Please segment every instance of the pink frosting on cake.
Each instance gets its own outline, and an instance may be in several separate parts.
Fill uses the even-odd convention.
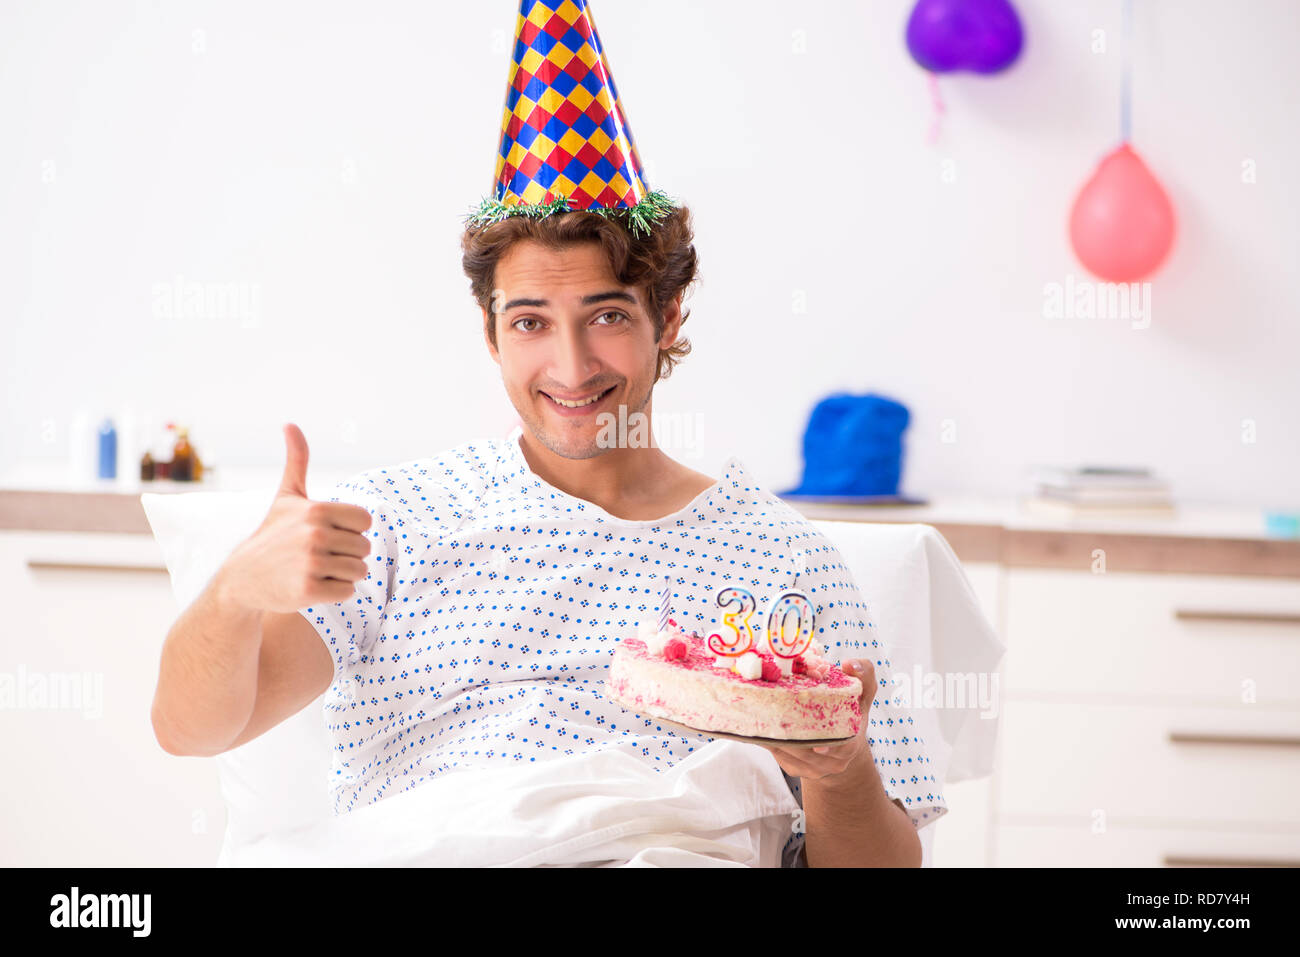
[[[699,635],[686,635],[687,653],[683,660],[670,660],[649,653],[643,640],[624,639],[614,653],[607,685],[607,694],[623,706],[702,730],[792,740],[851,737],[861,731],[861,682],[831,664],[823,680],[806,673],[779,676],[778,680],[747,679],[732,671],[715,666],[715,657]],[[762,654],[765,661],[775,661],[770,653]]]

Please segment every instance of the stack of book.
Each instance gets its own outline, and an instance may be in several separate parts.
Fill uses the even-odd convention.
[[[1028,511],[1065,517],[1152,517],[1173,516],[1175,509],[1169,484],[1152,474],[1149,469],[1085,466],[1076,468],[1037,468],[1034,473],[1034,492],[1022,502]]]

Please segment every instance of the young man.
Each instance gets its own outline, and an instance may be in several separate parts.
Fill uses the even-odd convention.
[[[601,160],[627,188],[619,206],[601,205],[569,175],[562,202],[549,201],[554,176],[541,188],[513,148],[518,103],[508,98],[495,200],[482,206],[463,237],[463,264],[483,317],[485,340],[522,424],[503,440],[473,441],[437,456],[365,472],[340,486],[331,502],[310,502],[305,490],[308,445],[296,426],[286,426],[287,460],[279,493],[262,526],[231,555],[200,598],[178,618],[165,643],[152,716],[158,740],[171,754],[214,755],[254,739],[328,691],[325,719],[335,746],[331,787],[338,815],[417,787],[485,770],[551,764],[572,778],[588,756],[616,751],[645,779],[645,801],[655,801],[660,772],[697,763],[707,748],[730,747],[727,783],[701,800],[728,809],[727,827],[770,814],[773,787],[800,800],[805,825],[780,834],[783,844],[754,837],[739,859],[755,863],[822,866],[919,865],[918,827],[945,813],[923,744],[894,726],[905,720],[875,698],[889,671],[858,591],[833,545],[795,511],[755,483],[734,457],[717,480],[672,461],[635,422],[652,414],[653,388],[685,354],[683,296],[697,274],[689,211],[646,191],[611,80],[602,121],[587,137],[609,130]],[[745,745],[667,731],[609,701],[601,691],[614,645],[655,614],[664,575],[673,580],[673,615],[687,630],[714,627],[718,581],[744,586],[762,600],[796,585],[810,596],[828,655],[863,680],[864,733],[851,743],[815,751]],[[520,49],[558,49],[544,32],[527,30],[531,0],[523,1],[511,90],[519,89]],[[588,12],[578,4],[574,33],[599,51]],[[582,151],[564,151],[569,172]]]

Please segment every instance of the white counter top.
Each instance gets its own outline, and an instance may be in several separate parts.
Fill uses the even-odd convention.
[[[184,482],[169,480],[141,481],[138,476],[120,476],[116,479],[76,479],[69,474],[68,468],[55,463],[29,463],[0,473],[0,491],[15,491],[123,495],[135,496],[143,492],[174,493],[209,491],[245,491],[278,486],[282,475],[282,467],[213,467],[200,482]],[[328,497],[337,483],[365,469],[318,468],[308,465],[308,492],[313,497]]]
[[[1300,537],[1271,534],[1266,519],[1266,514],[1276,510],[1258,506],[1194,503],[1178,504],[1172,516],[1073,517],[1039,513],[1024,507],[1021,499],[1010,497],[999,499],[956,496],[932,500],[929,504],[915,506],[837,505],[818,503],[792,502],[806,514],[816,513],[817,517],[889,522],[915,522],[934,525],[991,525],[1009,529],[1055,531],[1092,531],[1113,534],[1162,535],[1219,538],[1271,539]],[[1289,514],[1300,516],[1299,508]]]

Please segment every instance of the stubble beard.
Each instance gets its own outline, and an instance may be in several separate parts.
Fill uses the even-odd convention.
[[[555,454],[564,458],[578,460],[593,458],[610,451],[611,447],[602,446],[597,442],[604,425],[598,414],[579,426],[576,422],[571,429],[562,428],[558,433],[543,416],[539,418],[534,411],[534,406],[527,405],[528,414],[522,416],[525,425],[539,443]],[[653,389],[651,385],[634,405],[628,404],[625,415],[629,421],[635,412],[643,412],[649,404]],[[606,412],[617,417],[621,414],[617,405]],[[539,393],[533,393],[541,403],[551,401]]]

